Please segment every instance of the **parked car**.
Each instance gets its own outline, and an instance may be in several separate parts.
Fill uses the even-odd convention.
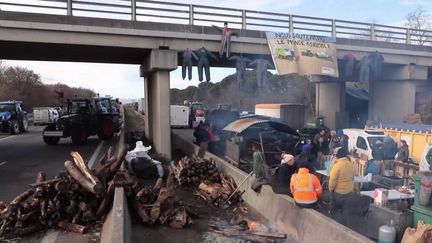
[[[27,112],[23,108],[22,101],[0,101],[0,131],[4,132],[8,132],[12,134],[17,134],[21,132],[26,132],[28,129],[28,121]]]

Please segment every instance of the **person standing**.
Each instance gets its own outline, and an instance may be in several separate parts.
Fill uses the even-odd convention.
[[[384,160],[394,160],[398,150],[396,142],[390,137],[389,138],[388,136],[384,138],[383,148],[384,156]]]
[[[335,148],[339,147],[341,146],[340,142],[340,138],[337,136],[336,131],[331,131],[331,133],[329,145],[329,154],[333,154]]]
[[[198,157],[203,158],[208,148],[208,144],[209,138],[208,128],[201,120],[200,123],[196,129],[195,128],[194,137],[196,134],[196,141],[199,146],[198,155]]]
[[[322,187],[317,177],[309,172],[306,164],[304,164],[299,166],[298,173],[293,174],[290,181],[290,190],[293,195],[296,205],[302,208],[313,208],[317,202],[319,196],[322,192]]]
[[[290,188],[290,182],[292,175],[296,172],[297,168],[295,159],[293,155],[285,153],[282,153],[282,157],[281,164],[277,169],[275,173],[276,178],[276,184],[273,188],[273,189],[276,193],[280,193],[287,194],[291,196],[292,196]]]
[[[399,148],[396,160],[404,162],[408,162],[409,154],[409,149],[407,144],[405,140],[401,140],[400,142],[402,143],[401,147]]]
[[[259,146],[258,144],[254,143],[252,144],[253,158],[253,171],[256,178],[259,178],[264,176],[263,164],[264,162],[264,154],[260,151]]]
[[[354,184],[355,168],[353,164],[348,157],[348,152],[343,148],[339,148],[336,153],[336,162],[332,167],[329,174],[329,190],[331,194],[331,217],[340,223],[346,225],[346,222],[348,215],[345,214],[346,210],[344,208],[345,203],[347,199],[354,189]]]
[[[319,168],[322,168],[322,164],[324,159],[323,156],[327,154],[328,154],[329,146],[329,136],[325,128],[321,128],[318,133],[314,136],[313,142],[317,152],[317,159],[319,164],[320,164]]]

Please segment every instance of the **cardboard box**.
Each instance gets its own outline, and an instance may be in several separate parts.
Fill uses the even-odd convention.
[[[376,188],[374,192],[374,202],[375,204],[380,206],[385,205],[388,199],[389,193],[390,192],[386,189],[382,188]]]

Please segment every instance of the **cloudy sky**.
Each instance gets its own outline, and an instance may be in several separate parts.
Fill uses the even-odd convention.
[[[404,24],[405,16],[419,7],[422,7],[427,10],[432,9],[432,0],[426,0],[323,0],[252,0],[244,1],[222,0],[164,0],[168,2],[174,2],[215,6],[283,13],[364,22],[369,22],[400,26]],[[115,97],[130,98],[138,98],[143,96],[143,81],[139,76],[139,67],[134,65],[101,64],[81,63],[48,62],[3,60],[3,65],[21,66],[31,69],[40,74],[44,83],[65,83],[71,86],[78,86],[92,89],[102,95],[110,94]],[[190,81],[182,80],[179,68],[171,73],[171,87],[178,88],[184,88],[190,85],[196,85],[200,82],[196,81],[197,71],[194,66],[194,79]],[[213,82],[217,82],[227,75],[234,73],[233,69],[214,68],[211,73]],[[36,0],[9,0],[13,2],[31,2]],[[1,9],[6,8],[0,4]]]

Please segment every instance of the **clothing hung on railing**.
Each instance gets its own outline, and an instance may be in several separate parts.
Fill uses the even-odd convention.
[[[270,62],[265,59],[259,58],[261,59],[257,59],[251,62],[248,66],[251,67],[255,66],[256,68],[255,67],[257,78],[257,87],[260,88],[267,87],[267,69],[270,68],[274,68],[274,67]]]
[[[184,80],[186,77],[186,73],[188,73],[188,79],[191,80],[192,78],[192,69],[193,59],[198,60],[198,56],[191,50],[188,47],[182,54],[182,79]]]
[[[230,61],[235,61],[236,71],[237,80],[239,89],[243,89],[244,84],[246,80],[245,74],[246,76],[246,70],[247,64],[251,62],[251,60],[247,58],[240,56],[239,56],[236,55],[229,58]]]
[[[203,70],[205,70],[206,81],[209,82],[210,80],[210,63],[209,58],[214,58],[212,59],[218,60],[216,56],[203,47],[195,51],[196,56],[197,54],[198,60],[198,71],[199,81],[203,81]]]

